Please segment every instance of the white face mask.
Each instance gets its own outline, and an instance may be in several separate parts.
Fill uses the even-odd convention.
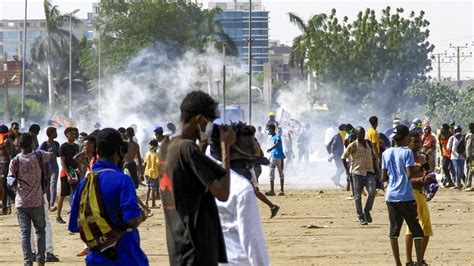
[[[205,141],[209,139],[211,137],[214,125],[212,122],[208,122],[206,125],[205,129],[203,132],[202,130],[200,126],[199,124],[200,132],[200,141]]]

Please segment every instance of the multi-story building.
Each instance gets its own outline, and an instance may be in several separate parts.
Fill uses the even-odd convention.
[[[24,20],[0,20],[0,59],[4,61],[5,53],[7,57],[6,60],[12,60],[16,58],[21,60],[23,53],[23,40]],[[27,29],[26,32],[26,56],[27,60],[31,59],[30,51],[35,40],[39,35],[46,31],[46,24],[45,19],[29,19],[26,24]],[[79,39],[80,39],[87,34],[89,26],[88,25],[87,20],[82,20],[81,24],[73,26],[73,34]],[[69,31],[69,26],[67,22],[62,28]]]
[[[289,82],[290,80],[302,77],[300,72],[297,68],[291,67],[289,63],[290,59],[290,56],[292,49],[291,47],[272,40],[269,44],[269,57],[271,68],[271,76],[272,80],[277,81]]]
[[[249,2],[241,0],[210,0],[208,4],[208,8],[213,8],[217,7],[221,9],[221,13],[216,15],[215,19],[220,22],[226,34],[234,41],[237,46],[242,65],[248,67],[248,61],[249,15]],[[252,72],[262,72],[264,63],[269,62],[269,12],[265,11],[260,0],[254,0],[252,3],[252,21],[251,25],[252,35]]]

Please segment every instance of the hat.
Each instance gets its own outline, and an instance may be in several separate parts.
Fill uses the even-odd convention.
[[[455,126],[454,129],[456,131],[461,131],[462,129],[461,124],[460,126],[459,124]]]
[[[275,112],[272,111],[268,113],[268,116],[276,116]]]
[[[422,123],[422,120],[419,118],[415,118],[412,122],[412,124],[417,124]]]
[[[399,140],[406,136],[408,136],[409,132],[409,128],[407,126],[403,125],[399,125],[392,131],[394,132],[390,135],[390,139],[391,138],[395,140]]]
[[[163,131],[163,128],[160,126],[156,126],[153,131],[155,133],[161,133],[162,135]]]
[[[396,119],[393,120],[393,126],[394,128],[402,123],[401,122],[400,120],[396,118]]]

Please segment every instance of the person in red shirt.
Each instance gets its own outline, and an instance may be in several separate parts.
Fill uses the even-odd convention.
[[[440,135],[438,137],[438,142],[440,146],[442,153],[441,161],[443,173],[444,175],[442,181],[444,187],[452,187],[455,185],[454,184],[451,178],[451,168],[453,168],[451,161],[451,153],[447,148],[448,141],[451,136],[450,127],[448,124],[443,124],[442,126]]]

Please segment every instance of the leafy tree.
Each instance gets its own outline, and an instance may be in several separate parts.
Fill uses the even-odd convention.
[[[95,21],[95,25],[100,32],[102,61],[108,73],[116,73],[124,70],[127,64],[141,49],[155,45],[166,48],[166,54],[171,59],[176,58],[193,49],[199,52],[204,52],[208,45],[213,45],[220,49],[224,43],[229,54],[235,54],[237,50],[234,43],[224,32],[220,23],[214,20],[214,15],[221,11],[219,9],[203,10],[201,5],[187,1],[166,1],[162,0],[154,1],[150,0],[140,1],[110,0],[102,0],[100,12]]]
[[[406,19],[403,9],[399,8],[393,13],[389,6],[382,11],[382,16],[378,20],[374,10],[369,9],[358,13],[357,17],[353,22],[349,22],[346,16],[340,22],[334,8],[329,15],[321,14],[315,15],[305,24],[291,13],[290,20],[296,23],[303,32],[300,38],[303,42],[297,42],[293,54],[293,58],[298,58],[307,57],[307,63],[315,72],[318,85],[318,99],[328,103],[329,108],[343,110],[347,108],[347,103],[352,108],[364,112],[360,107],[370,105],[381,116],[389,116],[396,110],[404,107],[405,102],[398,99],[403,96],[406,89],[415,82],[427,80],[426,74],[432,69],[429,54],[435,47],[427,41],[429,36],[428,23],[422,10],[417,17],[413,11]]]
[[[454,121],[465,126],[473,122],[474,106],[474,86],[471,85],[461,89],[444,84],[434,83],[419,83],[409,88],[405,94],[410,97],[421,97],[424,104],[420,106],[424,115],[430,119],[432,124],[438,126],[446,122]]]

